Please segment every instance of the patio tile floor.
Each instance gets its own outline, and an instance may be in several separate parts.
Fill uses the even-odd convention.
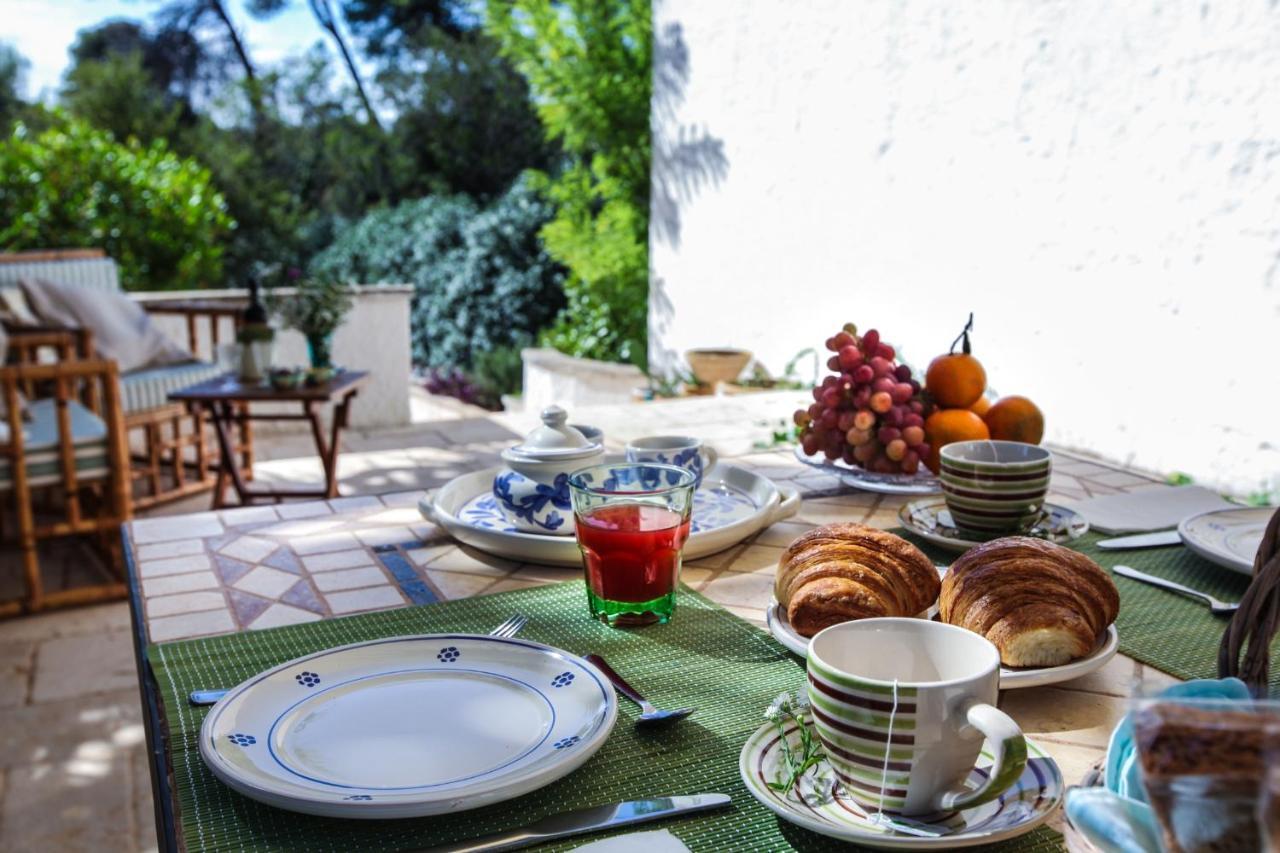
[[[519,565],[457,546],[419,518],[415,505],[422,489],[440,485],[460,473],[496,463],[498,451],[521,435],[537,420],[530,414],[502,414],[487,419],[455,406],[456,419],[408,429],[348,436],[338,473],[348,499],[209,512],[207,494],[161,508],[134,526],[144,532],[138,550],[154,639],[220,632],[242,625],[259,628],[403,604],[409,592],[396,573],[419,573],[445,599],[476,595],[576,577],[578,570]],[[155,842],[127,605],[117,603],[0,622],[0,850],[151,850]],[[838,493],[839,483],[796,462],[789,451],[764,447],[780,412],[789,412],[787,394],[600,407],[576,415],[603,428],[612,449],[641,434],[692,430],[716,435],[716,449],[780,480],[803,480],[807,489],[831,489],[833,495],[807,499],[796,517],[775,526],[752,542],[688,563],[684,579],[743,618],[762,625],[777,555],[796,535],[815,524],[856,519],[891,527],[902,499],[864,493]],[[1135,678],[1167,678],[1119,657],[1106,668],[1064,694],[1060,727],[1051,716],[1034,737],[1084,746],[1099,755],[1106,731]],[[1054,481],[1055,493],[1068,498],[1117,491],[1155,480],[1063,453]],[[320,475],[315,460],[278,457],[301,445],[292,438],[260,435],[258,477],[275,482],[306,482]],[[75,577],[92,552],[75,546],[49,554],[50,575]],[[1003,704],[1010,709],[1035,700],[1029,692],[1013,690]],[[189,544],[202,535],[217,543],[212,558]],[[342,528],[354,516],[365,522],[358,538]],[[1071,779],[1085,771],[1083,767],[1063,767]],[[277,547],[279,537],[290,537],[292,549]],[[180,521],[160,517],[192,513]]]

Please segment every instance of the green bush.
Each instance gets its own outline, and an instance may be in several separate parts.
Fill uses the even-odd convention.
[[[560,145],[565,155],[563,167],[552,173],[535,173],[539,188],[556,206],[556,217],[541,232],[550,255],[568,268],[566,308],[545,338],[552,346],[574,355],[633,363],[643,368],[647,365],[648,243],[651,138],[650,119],[652,44],[651,0],[555,3],[544,0],[486,0],[486,30],[499,42],[501,54],[526,78],[547,138]]]
[[[222,243],[234,225],[206,170],[193,160],[179,158],[161,141],[144,147],[133,141],[119,144],[110,134],[71,119],[34,136],[20,123],[6,142],[0,143],[0,247],[9,250],[88,247],[103,249],[118,262],[122,285],[131,290],[159,290],[217,286],[222,283]]]
[[[485,209],[463,196],[432,196],[372,212],[347,229],[311,262],[311,273],[356,283],[412,283],[414,292],[411,326],[414,363],[419,366],[472,368],[480,352],[531,344],[564,306],[561,269],[543,252],[537,233],[552,215],[549,206],[520,181]]]

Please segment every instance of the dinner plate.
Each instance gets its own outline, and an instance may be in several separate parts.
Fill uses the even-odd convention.
[[[1184,544],[1198,555],[1226,568],[1252,576],[1254,561],[1268,521],[1276,511],[1275,507],[1241,507],[1205,512],[1188,517],[1178,524],[1178,532]]]
[[[488,553],[520,561],[575,567],[581,566],[581,557],[575,537],[519,532],[508,526],[499,512],[490,490],[497,467],[462,475],[419,501],[419,509],[424,517],[445,528],[457,540]],[[682,553],[686,561],[718,552],[795,513],[800,503],[799,493],[789,487],[778,487],[769,479],[747,469],[727,463],[720,463],[704,474],[702,485],[695,494],[690,534]]]
[[[898,517],[903,526],[912,533],[945,550],[960,553],[984,542],[1007,535],[1031,536],[1061,544],[1078,538],[1088,532],[1089,524],[1082,514],[1070,508],[1046,502],[1040,518],[1030,530],[1016,531],[979,538],[956,527],[942,497],[916,500],[905,504],[899,510]]]
[[[897,473],[893,474],[877,473],[846,463],[842,459],[830,460],[822,453],[809,455],[797,444],[794,452],[797,459],[804,464],[823,470],[840,478],[845,484],[860,490],[887,494],[908,495],[924,495],[940,493],[942,489],[939,481],[927,468],[921,467],[916,474]]]
[[[1000,667],[1000,689],[1017,689],[1058,683],[1075,679],[1101,668],[1115,655],[1118,649],[1118,631],[1112,624],[1089,654],[1083,658],[1055,667]],[[784,647],[803,658],[807,658],[809,639],[799,634],[790,623],[784,610],[776,600],[772,600],[766,611],[766,623],[771,633]],[[933,618],[937,611],[936,603],[926,615],[922,614],[922,618]],[[945,574],[945,568],[939,567],[941,572]]]
[[[945,834],[940,837],[925,837],[897,832],[873,823],[860,805],[845,797],[834,781],[834,774],[824,759],[788,795],[769,787],[768,782],[778,779],[783,741],[773,723],[765,723],[747,741],[740,754],[739,773],[750,794],[784,820],[823,835],[877,849],[906,850],[945,850],[991,844],[1024,834],[1045,822],[1061,805],[1065,790],[1062,774],[1053,759],[1029,738],[1026,742],[1028,757],[1026,768],[1014,784],[991,803],[932,818],[911,818]],[[976,768],[970,772],[968,783],[975,788],[984,782],[991,768],[992,752],[985,742]],[[788,743],[795,749],[799,743],[798,727],[788,729]]]
[[[288,661],[237,686],[215,705],[200,728],[200,755],[216,777],[245,796],[277,807],[315,815],[356,818],[402,818],[466,810],[498,802],[540,788],[580,767],[605,742],[617,718],[616,696],[603,675],[590,663],[560,650],[525,640],[458,634],[440,634],[392,638],[344,646]]]

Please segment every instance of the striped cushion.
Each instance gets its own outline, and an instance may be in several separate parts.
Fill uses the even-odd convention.
[[[120,379],[123,399],[123,407],[126,412],[138,412],[167,405],[170,392],[216,377],[223,372],[217,365],[197,361],[181,364],[148,368],[121,375]]]
[[[29,485],[36,486],[61,483],[63,471],[59,441],[56,401],[49,398],[30,402],[27,409],[33,419],[24,426],[24,454]],[[107,449],[107,428],[103,421],[79,403],[69,402],[68,407],[76,461],[76,475],[79,482],[105,478],[110,474]],[[0,454],[0,491],[12,488],[12,459]]]
[[[64,284],[88,287],[110,292],[119,291],[118,271],[114,260],[107,258],[89,258],[49,261],[9,262],[0,264],[0,284],[16,284],[23,279],[44,279]]]

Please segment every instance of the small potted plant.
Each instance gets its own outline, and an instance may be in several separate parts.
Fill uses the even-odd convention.
[[[310,363],[314,371],[333,372],[332,347],[333,334],[342,323],[353,302],[347,286],[333,279],[313,278],[300,281],[293,295],[273,298],[273,307],[284,326],[298,331],[306,338]]]

